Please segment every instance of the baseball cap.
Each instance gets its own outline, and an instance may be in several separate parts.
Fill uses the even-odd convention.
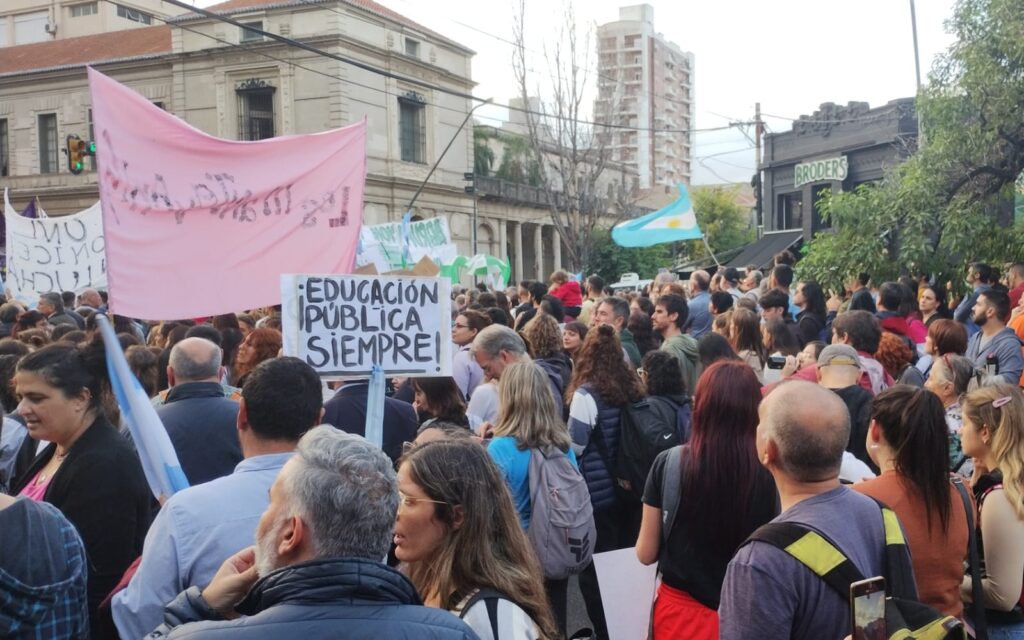
[[[819,367],[831,365],[844,365],[860,367],[861,363],[857,352],[852,346],[844,344],[833,344],[825,347],[819,356],[817,363]]]

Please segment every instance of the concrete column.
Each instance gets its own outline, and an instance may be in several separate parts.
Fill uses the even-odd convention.
[[[513,281],[517,282],[525,279],[523,260],[523,242],[522,223],[518,222],[512,222],[513,260]]]
[[[507,221],[503,219],[496,219],[497,235],[497,247],[492,249],[492,255],[500,259],[506,260],[510,260],[510,256],[508,255],[507,240]]]
[[[563,269],[565,267],[562,263],[562,242],[561,237],[556,226],[552,225],[552,235],[553,255],[554,261],[553,270]]]
[[[543,225],[537,224],[534,227],[534,279],[544,282],[546,279],[543,274],[543,235],[542,233]]]

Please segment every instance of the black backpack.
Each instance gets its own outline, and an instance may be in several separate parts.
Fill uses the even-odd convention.
[[[684,405],[682,412],[669,399],[653,396],[627,405],[621,410],[619,444],[615,459],[609,468],[616,480],[617,494],[624,500],[637,503],[641,502],[648,475],[655,459],[661,452],[681,444],[681,435],[685,438],[689,431],[689,404]],[[607,464],[608,456],[601,446]]]
[[[895,513],[879,502],[883,517],[886,545],[886,590],[885,619],[887,637],[893,640],[967,640],[968,636],[962,622],[917,601],[912,566],[901,527]],[[852,583],[865,579],[857,568],[831,541],[819,533],[799,524],[788,522],[773,522],[762,526],[749,537],[748,541],[757,540],[774,546],[787,553],[806,566],[846,600],[849,596],[849,588]]]

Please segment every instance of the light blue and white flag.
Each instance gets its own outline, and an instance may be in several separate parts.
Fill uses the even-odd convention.
[[[668,242],[701,239],[702,234],[696,219],[690,198],[685,185],[679,184],[680,197],[664,208],[641,217],[621,223],[612,228],[612,240],[621,247],[646,247]]]
[[[123,418],[129,429],[139,456],[147,481],[154,496],[168,498],[178,491],[188,488],[189,484],[183,472],[168,434],[145,392],[131,370],[109,319],[104,314],[97,314],[97,321],[104,343],[109,378]]]

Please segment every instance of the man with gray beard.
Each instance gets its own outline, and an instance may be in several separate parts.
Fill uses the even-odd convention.
[[[115,595],[112,601],[112,613],[121,638],[142,638],[163,622],[165,605],[187,588],[208,583],[226,559],[254,542],[257,525],[268,504],[268,491],[284,465],[292,456],[300,437],[319,423],[323,415],[321,383],[314,370],[298,358],[284,357],[265,361],[250,373],[242,390],[237,419],[237,430],[243,458],[232,474],[178,492],[165,503],[147,533],[140,566],[126,588]]]
[[[270,502],[259,523],[256,544],[228,558],[206,588],[190,587],[166,607],[163,624],[147,638],[248,638],[259,640],[294,638],[402,639],[469,640],[477,636],[460,620],[446,610],[424,607],[410,580],[381,561],[388,551],[399,503],[396,475],[386,454],[362,438],[325,425],[309,431],[299,442],[295,456],[287,462],[270,489]]]

